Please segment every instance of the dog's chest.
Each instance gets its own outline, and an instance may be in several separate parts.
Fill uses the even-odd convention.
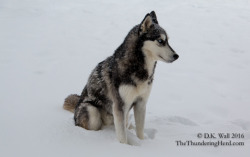
[[[145,69],[147,73],[147,77],[148,77],[146,80],[138,78],[135,76],[131,76],[131,78],[134,82],[134,84],[133,85],[125,84],[120,86],[119,89],[119,93],[121,97],[125,104],[130,106],[131,104],[135,102],[138,98],[147,100],[148,97],[151,90],[154,72],[155,67],[156,63],[153,59],[145,54],[145,63],[143,69]]]
[[[145,97],[145,100],[148,96],[150,92],[151,88],[152,85],[147,82],[149,81],[143,81],[145,82],[141,82],[136,85],[137,86],[131,85],[121,85],[119,88],[119,93],[122,99],[125,103],[126,104],[131,105],[135,100],[136,102],[136,99],[140,97],[140,98],[144,99]]]

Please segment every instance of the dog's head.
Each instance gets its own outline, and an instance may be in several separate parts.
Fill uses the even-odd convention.
[[[150,12],[152,13],[147,14],[139,26],[139,39],[143,40],[142,52],[143,51],[148,56],[152,57],[152,59],[156,60],[160,60],[165,62],[170,63],[178,59],[180,57],[176,53],[171,47],[168,42],[168,37],[164,29],[159,26],[156,15],[154,11]]]

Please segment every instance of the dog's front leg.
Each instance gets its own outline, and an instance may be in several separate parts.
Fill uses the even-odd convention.
[[[145,120],[146,106],[146,102],[144,100],[140,100],[142,101],[137,102],[133,108],[134,110],[134,114],[136,126],[136,133],[138,138],[143,139],[144,139],[144,126]]]
[[[126,126],[125,118],[126,114],[125,114],[122,106],[118,106],[121,104],[114,104],[113,107],[113,112],[115,128],[117,139],[122,143],[127,143]]]

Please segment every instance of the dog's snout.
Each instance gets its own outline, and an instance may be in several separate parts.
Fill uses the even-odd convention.
[[[176,61],[179,57],[179,55],[178,54],[174,54],[173,57]]]

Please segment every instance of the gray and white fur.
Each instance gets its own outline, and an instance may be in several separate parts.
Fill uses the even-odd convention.
[[[179,57],[171,47],[168,42],[168,37],[165,31],[158,23],[156,15],[154,11],[147,14],[141,23],[133,27],[126,37],[122,44],[117,48],[114,54],[98,64],[92,72],[85,87],[80,95],[69,95],[65,100],[64,105],[64,109],[74,112],[75,125],[90,130],[99,130],[104,125],[114,124],[116,132],[117,138],[121,143],[127,143],[127,138],[126,131],[129,112],[133,107],[136,127],[136,133],[139,139],[144,139],[144,132],[143,134],[145,120],[146,104],[151,90],[156,64],[158,60],[168,63],[175,61]]]

